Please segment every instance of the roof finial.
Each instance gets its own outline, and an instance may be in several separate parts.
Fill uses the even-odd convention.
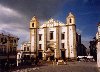
[[[32,21],[36,21],[37,19],[36,15],[35,17],[34,15],[31,20]]]
[[[73,17],[75,16],[71,13],[73,12],[69,12],[68,18],[69,17]]]

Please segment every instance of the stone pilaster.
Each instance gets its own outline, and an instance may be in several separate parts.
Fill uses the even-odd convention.
[[[76,25],[74,25],[72,26],[73,36],[73,46],[74,58],[76,59],[77,58],[76,47]]]
[[[48,28],[44,27],[44,51],[48,50],[47,49],[47,29]],[[46,55],[44,55],[43,60],[46,60]]]
[[[36,50],[37,46],[37,29],[35,27],[33,30],[34,34],[33,32],[34,36],[34,46],[32,46],[31,51],[32,53],[32,50],[35,54],[35,58],[36,57],[37,49]],[[31,37],[31,39],[32,39],[32,38]]]
[[[36,33],[37,35],[36,30],[36,29],[34,29],[34,48],[36,52],[37,39],[36,35],[37,37]]]
[[[69,41],[69,26],[67,24],[66,28],[67,26],[67,45],[68,49],[67,47],[68,51],[68,58],[70,58],[70,52]]]
[[[59,26],[56,26],[56,58],[60,59],[58,58],[60,58],[60,54],[59,43]]]

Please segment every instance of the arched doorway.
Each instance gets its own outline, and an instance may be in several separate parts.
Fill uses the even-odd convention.
[[[48,61],[54,60],[54,51],[52,51],[49,47],[48,50],[44,53],[46,53],[46,56]]]
[[[54,55],[51,55],[50,58],[50,60],[54,60]]]
[[[56,59],[54,57],[55,53],[56,43],[55,41],[48,41],[47,44],[47,51],[45,52],[46,54],[47,59],[52,60]]]

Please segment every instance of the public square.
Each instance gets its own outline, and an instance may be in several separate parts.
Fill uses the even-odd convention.
[[[39,65],[34,67],[21,69],[17,69],[17,70],[11,72],[99,72],[99,70],[97,66],[96,62],[67,62],[67,64],[65,65],[58,65],[54,64],[56,65],[50,64],[44,64],[39,66]]]

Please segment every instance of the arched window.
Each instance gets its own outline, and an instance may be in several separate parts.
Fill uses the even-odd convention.
[[[34,23],[32,23],[32,27],[34,27]]]
[[[72,20],[70,17],[70,22],[71,24]]]

